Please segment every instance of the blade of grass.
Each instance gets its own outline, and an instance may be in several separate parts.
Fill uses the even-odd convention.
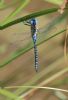
[[[8,4],[7,4],[3,2],[4,3],[0,6],[0,10],[5,9],[19,2],[21,0],[12,0],[12,2]]]
[[[49,83],[58,77],[62,75],[67,72],[68,72],[68,67],[64,68],[60,71],[51,76],[52,77],[46,78],[48,79],[43,81],[37,86],[43,86]],[[28,95],[34,91],[34,92],[39,89],[36,88],[34,89],[32,89],[25,93],[21,95],[21,98],[27,96]]]
[[[30,88],[35,89],[40,89],[51,90],[59,92],[58,91],[64,92],[68,92],[68,90],[57,88],[55,88],[51,86],[51,87],[39,86],[34,86],[36,85],[32,86],[27,86],[29,85],[25,86],[16,86],[6,87],[4,87],[8,89],[15,88],[23,88],[21,89],[26,88],[32,89]],[[22,95],[19,97],[22,98]]]
[[[63,12],[65,13],[59,15],[56,17],[50,22],[46,25],[46,27],[45,32],[48,33],[52,28],[56,26],[60,23],[64,21],[65,21],[68,16],[68,13],[67,12]]]
[[[67,58],[68,60],[67,55],[67,45],[68,33],[68,17],[66,20],[66,29],[67,29],[65,33],[65,37],[64,50],[64,55],[65,61],[65,65],[67,65]]]
[[[22,48],[20,52],[17,53],[16,51],[13,56],[11,56],[13,57],[9,59],[5,62],[1,64],[0,63],[0,68],[1,68],[10,63],[14,60],[21,56],[23,54],[27,52],[33,48],[33,44],[31,42],[31,45],[28,45],[27,48],[22,49],[24,48]],[[66,29],[63,30],[59,31],[61,32],[58,32],[55,34],[51,36],[50,36],[47,38],[43,40],[39,41],[37,45],[39,45],[45,42],[58,35],[66,31]]]
[[[4,3],[4,0],[0,0],[0,5],[1,7]]]
[[[11,100],[13,99],[13,100],[17,99],[15,100],[21,100],[17,95],[8,91],[4,89],[1,89],[0,87],[0,94],[4,96],[5,96]]]
[[[0,30],[2,30],[8,27],[16,24],[21,22],[25,21],[34,17],[38,17],[46,14],[53,13],[59,10],[57,9],[59,8],[52,8],[48,9],[36,12],[25,16],[17,19],[11,22],[7,23],[3,25],[0,24]]]
[[[65,38],[64,49],[64,56],[65,60],[64,58],[65,62],[65,65],[67,65],[67,35],[68,35],[66,30],[65,34]]]
[[[37,89],[44,89],[51,90],[49,89],[56,91],[68,92],[68,90],[57,88],[50,87],[38,86],[12,86],[10,87],[4,87],[7,88],[11,88],[9,89],[14,88],[30,88],[34,89],[32,88]]]
[[[21,5],[14,10],[5,20],[0,24],[3,25],[12,21],[14,16],[16,16],[27,4],[32,0],[22,0],[22,1]]]
[[[65,79],[59,80],[57,82],[57,80],[50,86],[54,87],[52,86],[56,87],[60,86],[59,87],[62,85],[67,85],[68,83],[68,79],[67,81],[68,77],[63,78]]]
[[[55,4],[60,5],[63,3],[63,0],[58,0],[60,1],[56,0],[45,0],[43,1],[47,1],[47,2]]]

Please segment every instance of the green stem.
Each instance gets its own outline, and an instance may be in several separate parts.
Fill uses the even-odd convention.
[[[38,17],[46,14],[53,13],[59,10],[57,9],[59,8],[49,8],[51,9],[44,10],[30,14],[23,17],[17,19],[11,22],[9,22],[3,25],[0,24],[0,30],[2,30],[8,27],[19,23],[30,19],[34,17]]]

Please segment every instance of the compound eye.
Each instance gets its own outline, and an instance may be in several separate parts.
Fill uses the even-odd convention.
[[[31,21],[31,24],[33,24],[33,21]]]

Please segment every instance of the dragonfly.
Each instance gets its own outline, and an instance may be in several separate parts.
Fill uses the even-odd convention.
[[[38,70],[39,66],[39,62],[38,57],[39,59],[38,55],[37,42],[38,40],[38,44],[42,44],[42,43],[46,41],[44,40],[48,40],[47,37],[49,38],[51,33],[50,29],[51,30],[52,30],[56,31],[58,27],[55,26],[61,18],[62,18],[63,14],[58,15],[56,18],[54,18],[43,27],[38,30],[37,25],[37,19],[36,18],[32,18],[26,21],[23,21],[24,26],[25,25],[28,25],[29,26],[31,31],[31,35],[30,36],[30,32],[27,33],[26,31],[26,36],[28,36],[23,39],[21,37],[23,36],[20,36],[20,38],[19,40],[19,35],[21,35],[23,34],[19,34],[18,36],[16,39],[16,35],[15,33],[15,37],[14,41],[15,40],[14,42],[12,41],[9,43],[16,48],[14,49],[17,50],[15,54],[18,52],[20,52],[22,50],[22,52],[24,52],[24,49],[21,49],[18,48],[22,48],[20,47],[21,45],[22,47],[23,48],[25,48],[25,50],[29,50],[27,49],[32,48],[32,43],[31,45],[32,42],[28,42],[31,40],[31,36],[32,38],[33,42],[34,46],[34,53],[35,67],[36,73]],[[63,20],[65,17],[64,15]],[[22,44],[23,41],[23,45]],[[59,30],[60,32],[60,29]],[[25,35],[25,32],[24,33]],[[14,38],[14,35],[13,36]]]
[[[27,25],[31,27],[31,35],[33,42],[34,46],[34,50],[35,60],[35,69],[37,73],[39,65],[38,60],[38,56],[37,43],[36,44],[37,40],[37,34],[38,30],[37,26],[37,22],[36,18],[31,18],[31,19],[24,22],[24,25]]]

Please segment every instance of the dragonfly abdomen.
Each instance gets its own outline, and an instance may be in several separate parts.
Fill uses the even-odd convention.
[[[34,44],[34,48],[35,60],[35,68],[37,72],[38,70],[38,65],[39,67],[38,58],[38,52],[37,47],[35,42]]]

